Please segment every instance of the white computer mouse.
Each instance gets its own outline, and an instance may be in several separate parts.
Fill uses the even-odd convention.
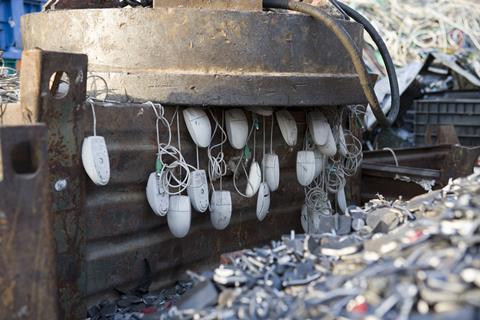
[[[324,157],[322,153],[318,150],[314,150],[315,160],[315,177],[318,177],[324,169],[325,164],[324,161]]]
[[[194,142],[198,147],[205,148],[209,146],[211,138],[212,132],[210,121],[205,111],[199,108],[190,107],[183,110],[183,114],[186,126]]]
[[[298,151],[297,156],[296,169],[298,182],[303,186],[307,186],[311,184],[315,178],[315,155],[313,151]]]
[[[252,163],[250,167],[247,185],[246,189],[246,193],[245,193],[247,197],[253,197],[257,192],[260,186],[262,178],[261,173],[261,169],[259,163],[256,161],[252,161]]]
[[[205,170],[195,170],[190,173],[191,175],[190,184],[187,188],[187,192],[192,204],[193,208],[197,211],[202,213],[207,211],[209,204],[209,197],[207,176]]]
[[[337,151],[337,145],[334,138],[332,133],[331,130],[330,130],[328,134],[328,138],[326,144],[319,146],[321,145],[317,145],[318,150],[323,154],[329,157],[332,157],[336,155]]]
[[[270,190],[266,182],[262,182],[260,185],[258,193],[257,200],[256,214],[259,221],[263,221],[268,213],[270,208]]]
[[[261,116],[272,116],[273,114],[273,108],[264,106],[257,106],[253,107],[246,107],[246,110]]]
[[[90,178],[96,185],[103,186],[107,185],[110,179],[110,169],[109,156],[106,144],[104,137],[100,136],[91,136],[85,138],[83,142],[82,149],[82,161],[86,172]]]
[[[177,195],[170,197],[169,207],[167,215],[167,220],[169,228],[171,232],[174,236],[178,238],[182,238],[186,236],[190,230],[191,218],[191,206],[189,196]]]
[[[280,172],[280,168],[279,157],[275,154],[270,153],[265,155],[262,161],[262,168],[264,168],[264,173],[266,182],[269,187],[270,191],[273,192],[277,190],[279,186]]]
[[[315,144],[316,145],[322,146],[326,144],[328,139],[329,133],[331,134],[331,127],[323,113],[319,111],[315,111],[309,113],[307,117],[308,121],[308,125],[310,133]]]
[[[346,198],[345,187],[342,187],[338,192],[336,196],[339,209],[344,213],[347,211],[347,202]]]
[[[298,132],[297,124],[293,116],[286,110],[282,110],[277,112],[276,111],[276,116],[279,127],[282,135],[285,141],[289,146],[293,147],[297,144]]]
[[[168,211],[169,207],[169,195],[165,190],[163,182],[161,177],[154,172],[149,175],[146,190],[146,194],[148,202],[155,214],[162,217],[166,215]]]
[[[214,191],[211,198],[210,205],[210,216],[213,227],[218,230],[223,230],[229,225],[231,217],[232,211],[232,204],[231,193],[228,191]]]
[[[240,150],[244,148],[247,142],[248,134],[248,121],[244,111],[240,109],[230,109],[225,112],[225,126],[227,133],[228,139],[232,147],[238,150]]]
[[[308,233],[308,209],[306,205],[305,204],[302,206],[301,213],[301,224],[303,229],[305,233]]]

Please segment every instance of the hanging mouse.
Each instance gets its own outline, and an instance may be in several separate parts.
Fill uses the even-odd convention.
[[[222,127],[225,121],[225,112],[222,110],[222,122],[218,123],[213,113],[211,113],[216,125],[211,141],[212,144],[217,129],[219,130],[222,138],[219,144],[209,146],[208,152],[209,162],[209,175],[212,186],[212,193],[210,203],[210,217],[213,227],[218,230],[224,230],[229,225],[232,214],[232,200],[230,191],[223,190],[223,177],[227,172],[227,166],[224,159],[223,146],[227,141],[227,135],[225,131]],[[220,190],[215,190],[213,181],[215,180],[214,173],[220,181]],[[214,157],[211,150],[220,146],[220,151],[218,155]]]
[[[273,148],[273,135],[274,121],[274,117],[272,116],[271,128],[270,139],[270,153],[264,155],[262,162],[262,166],[264,170],[265,179],[269,188],[272,193],[277,190],[279,186],[280,176],[280,168],[279,157],[274,153]]]
[[[294,147],[297,143],[298,134],[298,130],[296,122],[293,116],[286,110],[282,110],[275,113],[279,127],[282,135],[285,141],[290,147]]]
[[[163,113],[163,108],[160,104],[159,107],[160,111],[157,111],[156,106],[152,103],[147,103],[147,105],[151,106],[156,117],[157,148],[157,152],[155,164],[155,172],[150,173],[149,176],[146,188],[146,192],[147,200],[154,213],[159,216],[164,216],[167,214],[169,206],[169,199],[170,197],[166,190],[166,185],[163,173],[163,164],[160,158],[161,149],[160,146],[159,124],[162,120],[161,116]],[[168,122],[164,122],[166,126],[169,131]]]
[[[265,165],[265,161],[263,161],[263,181],[260,185],[257,197],[257,201],[256,214],[259,221],[263,221],[268,213],[270,208],[270,189],[266,181],[266,177],[265,172],[266,170]],[[265,117],[263,117],[263,156],[265,160],[265,148],[266,124]]]
[[[248,121],[244,111],[240,109],[230,109],[225,111],[225,125],[228,138],[231,145],[234,149],[240,150],[245,147],[247,143],[248,133]]]
[[[260,185],[262,181],[262,172],[260,166],[255,157],[256,153],[256,131],[258,128],[255,119],[254,124],[253,134],[254,138],[253,157],[249,172],[247,184],[246,191],[245,193],[247,197],[252,197],[258,192]]]
[[[106,142],[103,136],[97,136],[96,131],[96,118],[94,105],[93,101],[89,100],[86,102],[89,103],[92,111],[93,119],[93,136],[86,137],[83,142],[81,155],[84,168],[87,174],[96,185],[103,186],[107,185],[110,179],[110,168],[109,157]]]
[[[170,230],[173,235],[178,238],[183,238],[188,234],[191,224],[191,206],[192,208],[190,197],[181,194],[190,184],[187,178],[187,181],[183,187],[178,186],[179,190],[170,196],[169,203],[169,208],[167,214],[167,222]],[[178,148],[178,156],[179,158],[176,162],[178,163],[180,170],[180,177],[182,174],[183,169],[187,170],[186,171],[185,175],[188,176],[192,173],[189,170],[189,165],[185,163],[181,152],[181,148],[179,124],[180,119],[178,109],[176,113]],[[173,176],[173,171],[177,168],[169,168],[170,172]],[[180,165],[182,162],[185,166]],[[209,136],[207,140],[211,140]]]
[[[183,114],[185,123],[188,131],[194,142],[198,147],[203,148],[207,148],[210,144],[211,134],[212,136],[210,121],[205,111],[199,108],[191,107],[183,110]]]

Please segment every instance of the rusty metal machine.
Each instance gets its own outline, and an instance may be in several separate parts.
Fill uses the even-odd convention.
[[[143,275],[143,259],[148,259],[152,267],[155,289],[166,285],[187,269],[212,264],[222,253],[266,242],[292,229],[300,230],[299,212],[304,198],[303,187],[287,181],[295,181],[295,155],[301,146],[290,148],[284,144],[278,131],[274,133],[273,146],[281,159],[283,180],[278,191],[273,194],[271,212],[260,227],[255,216],[255,201],[233,196],[234,212],[230,227],[222,232],[212,230],[207,216],[198,214],[192,218],[192,229],[187,237],[179,240],[171,236],[164,220],[153,215],[145,199],[146,178],[153,165],[151,155],[155,153],[155,124],[152,110],[135,102],[155,101],[163,104],[169,116],[178,105],[217,108],[265,106],[290,109],[302,133],[306,130],[305,111],[310,109],[341,111],[348,105],[370,103],[381,123],[387,125],[396,117],[395,107],[387,119],[372,90],[373,76],[368,75],[361,59],[364,27],[334,11],[330,13],[300,2],[243,0],[213,1],[154,1],[154,8],[92,9],[98,1],[59,1],[59,5],[73,3],[72,7],[84,9],[48,11],[24,17],[22,23],[24,46],[29,51],[24,58],[23,67],[30,75],[22,79],[22,105],[32,120],[46,123],[48,130],[48,165],[50,170],[47,188],[50,192],[57,248],[57,272],[61,319],[81,319],[86,305],[112,293],[112,288],[128,288]],[[85,103],[86,92],[90,90],[89,75],[101,77],[105,81],[110,101],[95,104],[97,126],[108,142],[112,171],[110,185],[100,188],[87,179],[81,165],[80,144],[85,136],[91,135],[92,119]],[[50,83],[58,83],[58,72],[68,75],[70,87],[63,96],[54,94]],[[351,178],[350,191],[352,198],[359,197],[360,175]],[[196,150],[192,142],[183,144],[184,157],[193,162]],[[183,141],[188,141],[188,132],[183,122],[179,128]],[[356,133],[355,121],[349,121],[351,131]],[[232,188],[231,177],[224,182],[226,188]],[[233,152],[226,150],[226,157],[234,157]]]

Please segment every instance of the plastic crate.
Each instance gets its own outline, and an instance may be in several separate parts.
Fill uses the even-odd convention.
[[[41,11],[43,4],[48,0],[0,0],[0,50],[3,51],[3,58],[16,60],[20,59],[22,50],[22,45],[20,25],[20,17],[25,14],[37,12]]]
[[[473,91],[471,92],[450,92],[439,95],[434,95],[428,96],[420,100],[416,100],[414,104],[414,123],[415,141],[417,145],[421,145],[425,144],[425,136],[428,126],[437,125],[453,125],[457,135],[461,144],[467,146],[480,146],[480,91]],[[435,129],[432,133],[435,134]]]

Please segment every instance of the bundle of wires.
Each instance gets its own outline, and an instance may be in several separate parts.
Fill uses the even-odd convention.
[[[4,66],[4,61],[5,60],[1,59],[0,70],[0,125],[3,124],[3,117],[6,112],[6,103],[15,103],[19,101],[20,85],[19,77],[16,70],[12,68]]]
[[[157,170],[165,184],[166,192],[170,195],[178,195],[185,191],[190,184],[191,175],[190,171],[197,169],[188,164],[182,154],[181,147],[180,137],[178,133],[180,132],[179,123],[179,111],[177,107],[171,121],[168,121],[165,117],[164,107],[160,104],[155,104],[151,102],[146,102],[144,105],[150,106],[154,112],[156,119],[156,130],[157,146],[158,150],[157,155]],[[172,145],[172,136],[171,127],[176,119],[177,124],[178,148]],[[160,123],[167,129],[168,137],[167,143],[160,142]]]
[[[395,64],[403,66],[414,61],[419,61],[425,52],[437,49],[450,54],[469,47],[469,42],[471,46],[469,50],[480,51],[480,2],[476,0],[419,0],[348,0],[348,4],[364,15],[377,29],[386,43]]]

